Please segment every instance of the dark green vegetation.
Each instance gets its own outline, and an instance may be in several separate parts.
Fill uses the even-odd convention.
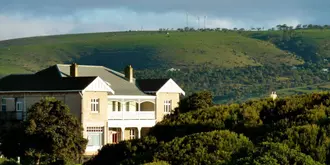
[[[197,30],[189,28],[184,29],[137,32],[123,32],[65,35],[17,39],[0,42],[0,74],[31,72],[56,63],[67,63],[73,61],[82,64],[103,65],[121,71],[129,63],[137,70],[136,77],[150,78],[171,77],[181,85],[188,94],[205,88],[212,91],[218,103],[243,101],[252,98],[263,96],[273,90],[301,87],[330,82],[329,73],[321,69],[329,68],[330,54],[330,31],[329,26],[309,25],[300,25],[294,28],[280,25],[275,28],[264,31],[258,28],[252,30],[236,29],[203,29]],[[171,68],[180,69],[180,71],[166,71]]]
[[[26,165],[31,164],[41,165],[42,164],[52,164],[71,163],[79,161],[81,159],[87,144],[87,140],[83,138],[82,131],[83,130],[81,124],[70,112],[69,108],[60,101],[59,101],[54,98],[46,98],[31,106],[28,111],[27,120],[15,126],[11,126],[5,132],[1,132],[0,151],[5,157],[10,158],[17,159],[17,157],[21,157],[21,163]]]
[[[19,165],[16,161],[12,159],[10,160],[9,160],[5,158],[0,158],[0,165]]]
[[[215,106],[203,109],[191,110],[179,110],[186,113],[177,113],[171,116],[167,116],[164,120],[153,127],[148,136],[141,139],[121,142],[118,144],[104,146],[97,156],[90,160],[86,165],[119,164],[142,164],[146,163],[161,164],[160,162],[166,162],[170,164],[201,164],[246,165],[250,164],[259,165],[263,164],[278,165],[313,165],[330,164],[330,92],[288,97],[284,99],[279,99],[274,101],[270,99],[262,99],[254,101],[250,101],[240,104],[232,104]],[[191,96],[191,103],[198,100],[193,98],[202,98],[209,99],[205,93],[198,93],[199,97]],[[197,107],[205,104],[201,102]]]

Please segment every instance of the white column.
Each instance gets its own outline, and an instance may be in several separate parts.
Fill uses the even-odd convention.
[[[125,127],[121,127],[121,141],[124,141],[125,139]]]
[[[141,137],[141,130],[142,128],[141,127],[137,127],[138,131],[138,139],[142,138]]]
[[[138,118],[140,121],[140,113],[141,109],[140,104],[141,106],[140,99],[138,99]]]
[[[122,120],[124,120],[124,107],[123,103],[124,105],[124,100],[122,99],[121,103],[120,101],[121,106],[119,107],[121,107],[122,115]]]
[[[141,102],[139,98],[138,100],[138,111],[140,111],[140,106]]]
[[[155,99],[154,102],[154,107],[155,117],[154,115],[156,121],[157,119],[158,112],[156,111],[160,111],[162,110],[158,110],[157,107],[157,99]]]

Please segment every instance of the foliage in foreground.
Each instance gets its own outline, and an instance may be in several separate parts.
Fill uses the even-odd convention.
[[[35,164],[49,164],[62,161],[67,162],[76,161],[80,159],[85,150],[87,140],[83,138],[81,124],[70,112],[69,108],[60,101],[59,101],[54,98],[45,98],[31,106],[28,112],[27,120],[23,122],[20,126],[13,128],[9,130],[2,142],[1,149],[2,153],[7,157],[12,158],[19,156],[22,158],[22,162],[25,164],[29,162]]]
[[[19,165],[15,160],[11,159],[7,160],[9,159],[4,158],[0,158],[0,165]]]
[[[274,143],[264,142],[258,147],[254,153],[248,156],[235,160],[229,164],[244,165],[293,165],[291,164],[300,165],[322,165],[323,163],[318,162],[312,159],[310,156],[293,149],[290,149],[287,145],[279,143]]]
[[[165,161],[171,164],[210,164],[218,163],[214,160],[223,160],[220,163],[229,165],[240,164],[258,164],[284,165],[295,164],[299,165],[320,164],[330,164],[330,128],[330,93],[317,93],[307,95],[295,96],[288,98],[275,100],[267,99],[246,102],[242,104],[233,104],[216,106],[204,109],[196,110],[178,114],[167,118],[152,128],[148,136],[142,139],[124,142],[116,145],[112,145],[102,148],[99,154],[89,161],[88,164],[141,164],[150,162]],[[115,153],[118,155],[109,157]]]
[[[202,164],[206,165],[219,164],[225,164],[230,161],[233,154],[237,154],[241,152],[250,150],[253,148],[253,144],[248,138],[243,135],[238,135],[235,133],[225,130],[221,131],[216,131],[200,133],[190,135],[180,138],[176,138],[171,141],[160,146],[156,152],[154,158],[158,160],[164,160],[172,164],[184,164],[188,165],[193,164]]]
[[[185,112],[208,108],[213,105],[213,97],[211,92],[209,91],[199,91],[201,92],[196,92],[189,96],[181,100],[179,103],[178,111],[181,113],[185,113]]]

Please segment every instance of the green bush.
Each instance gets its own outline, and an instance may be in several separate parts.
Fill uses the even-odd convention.
[[[170,165],[170,164],[164,161],[158,161],[156,162],[146,163],[143,165]]]
[[[141,164],[151,162],[153,161],[153,155],[158,145],[159,145],[155,137],[149,136],[147,136],[140,139],[136,139],[128,141],[122,141],[118,144],[114,145],[110,144],[103,146],[99,153],[88,161],[83,164],[87,165],[91,165],[114,164]]]
[[[299,152],[299,151],[292,149],[290,149],[287,145],[279,143],[274,143],[264,142],[258,147],[254,153],[245,157],[239,159],[235,159],[230,163],[228,164],[237,165],[270,165],[321,165],[323,164],[314,160],[309,156]]]
[[[304,95],[278,99],[274,101],[271,99],[264,99],[237,104],[221,105],[187,112],[173,115],[156,124],[151,130],[148,136],[139,140],[128,141],[102,148],[101,152],[96,157],[89,162],[92,164],[140,164],[154,162],[165,161],[171,164],[224,164],[228,165],[245,164],[256,164],[287,165],[291,164],[302,165],[330,163],[330,93],[316,93],[314,94]]]
[[[183,113],[200,109],[204,109],[209,107],[213,105],[213,97],[211,92],[209,91],[201,91],[199,92],[193,93],[193,94],[181,100],[180,100],[178,109],[180,113]]]
[[[221,131],[217,131],[200,133],[194,134],[180,138],[176,138],[173,140],[160,146],[155,155],[155,160],[161,160],[169,162],[171,164],[188,164],[186,165],[195,164],[211,165],[216,164],[224,164],[231,160],[231,154],[237,154],[244,151],[244,153],[253,149],[253,144],[248,138],[243,135],[239,135],[235,133],[225,130]]]
[[[5,158],[0,158],[0,165],[20,165],[17,163],[18,162],[13,159],[9,159],[9,160]]]

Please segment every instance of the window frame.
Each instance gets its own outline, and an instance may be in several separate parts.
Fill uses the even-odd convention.
[[[130,110],[130,102],[126,102],[125,104],[126,108],[125,106],[127,112],[131,111]]]
[[[131,128],[129,134],[129,139],[131,140],[136,138],[136,130],[133,128]]]
[[[22,101],[17,101],[16,104],[15,110],[20,112],[24,110],[23,106],[24,106]],[[17,108],[19,107],[22,109]]]
[[[172,100],[164,100],[164,113],[171,113],[172,111]]]
[[[7,99],[5,98],[1,98],[1,110],[2,112],[6,112],[7,110]]]
[[[87,137],[88,141],[87,146],[92,147],[99,147],[103,146],[104,132],[104,127],[87,127],[86,132],[87,133]],[[95,145],[89,143],[91,142],[90,140],[91,138],[89,137],[94,135],[95,137],[95,135],[99,136],[99,143],[100,141],[99,145]]]
[[[99,113],[100,111],[100,99],[98,98],[93,98],[89,101],[91,101],[90,106],[91,106],[91,110],[89,110],[93,113]]]

